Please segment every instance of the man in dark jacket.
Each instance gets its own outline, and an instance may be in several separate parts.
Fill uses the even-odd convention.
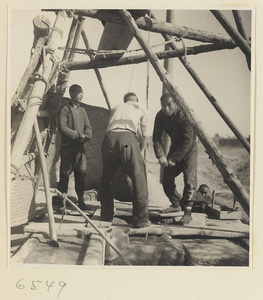
[[[74,170],[75,188],[78,198],[78,205],[81,209],[85,209],[84,196],[84,181],[86,173],[86,158],[84,145],[92,136],[92,129],[88,117],[84,108],[80,106],[79,102],[81,102],[83,98],[83,91],[81,87],[75,84],[70,87],[69,92],[71,99],[68,104],[60,109],[58,116],[58,129],[61,134],[61,145],[60,154],[61,158],[60,173],[60,180],[58,184],[58,190],[62,193],[67,193],[68,189],[69,176]]]
[[[156,157],[159,159],[159,163],[164,167],[163,182],[162,182],[164,190],[172,205],[168,209],[162,212],[177,212],[181,211],[181,207],[184,211],[184,215],[180,222],[184,224],[188,223],[192,220],[191,211],[196,192],[197,180],[197,149],[196,136],[193,129],[185,116],[181,112],[173,98],[166,92],[161,98],[161,103],[162,109],[157,114],[155,119],[153,137],[154,148]],[[162,142],[162,137],[163,131],[167,133],[171,139],[171,146],[167,158],[165,155]],[[175,179],[182,172],[184,176],[184,185],[183,196],[182,199],[176,188]]]

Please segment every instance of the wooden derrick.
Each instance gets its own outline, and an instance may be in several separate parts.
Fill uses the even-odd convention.
[[[34,42],[34,50],[27,68],[12,99],[12,107],[14,114],[22,103],[18,101],[22,99],[29,102],[25,105],[25,113],[20,113],[22,120],[17,133],[13,136],[12,155],[12,166],[17,169],[35,159],[35,177],[40,177],[41,165],[50,219],[50,234],[52,240],[56,240],[56,234],[54,228],[46,165],[44,161],[44,154],[48,153],[53,131],[56,127],[56,120],[55,116],[62,103],[63,97],[69,77],[69,72],[73,70],[94,69],[102,91],[109,109],[112,108],[100,73],[98,69],[107,67],[141,63],[149,60],[163,83],[164,87],[174,99],[193,127],[197,135],[204,146],[226,182],[239,201],[246,213],[249,214],[249,199],[246,192],[233,172],[228,166],[225,160],[212,140],[205,132],[200,121],[195,116],[193,112],[187,105],[179,90],[173,83],[169,74],[170,70],[165,70],[158,60],[178,57],[182,63],[211,103],[249,153],[250,148],[249,144],[222,109],[216,100],[185,58],[185,49],[178,49],[172,36],[182,37],[186,39],[204,42],[210,44],[201,45],[187,48],[187,55],[194,55],[211,51],[216,51],[224,49],[233,49],[239,46],[245,54],[249,62],[251,56],[250,41],[248,41],[238,13],[233,12],[237,25],[239,33],[232,30],[230,37],[190,28],[156,20],[153,16],[139,16],[135,21],[126,10],[115,11],[111,10],[73,10],[74,14],[63,57],[62,62],[55,61],[53,54],[58,47],[58,43],[61,39],[63,26],[67,15],[66,11],[62,10],[57,12],[57,17],[47,42],[44,33],[39,33]],[[88,40],[83,28],[84,16],[95,18],[103,21],[124,24],[136,38],[145,52],[139,55],[128,55],[125,50],[121,52],[97,52],[90,49]],[[168,43],[164,51],[155,53],[144,39],[139,29],[161,33]],[[51,134],[46,135],[42,147],[36,116],[45,120],[46,126]],[[37,136],[38,150],[34,149],[27,149],[34,125]],[[90,56],[90,60],[74,61],[75,56],[79,51]],[[86,49],[78,49],[77,47],[81,34],[83,39]],[[35,72],[37,73],[31,88],[29,82]],[[38,186],[39,180],[35,185],[35,193]],[[43,53],[43,60],[39,59]],[[40,19],[41,28],[43,19]],[[47,30],[44,25],[43,32]],[[34,22],[38,24],[38,18]],[[27,150],[29,154],[24,155]],[[49,31],[51,26],[47,26]],[[43,101],[44,96],[47,100]],[[171,50],[167,50],[170,46]]]
[[[237,178],[232,170],[230,169],[221,153],[220,153],[218,149],[211,138],[206,134],[201,123],[195,116],[192,110],[188,106],[185,102],[184,99],[179,90],[173,83],[169,75],[159,62],[158,58],[143,37],[135,22],[132,18],[130,14],[125,10],[120,10],[121,14],[133,32],[136,38],[147,55],[152,65],[156,71],[161,80],[169,92],[172,97],[176,102],[193,127],[197,135],[204,146],[208,152],[211,158],[215,164],[222,175],[225,181],[234,194],[239,200],[245,212],[249,215],[249,199],[248,195],[243,187]]]
[[[224,112],[222,108],[218,102],[210,92],[202,80],[191,66],[186,60],[187,59],[183,56],[179,56],[178,59],[179,57],[180,62],[184,65],[186,69],[200,88],[203,92],[207,98],[219,114],[228,126],[238,139],[247,151],[250,153],[250,145],[246,139],[238,129],[227,114]],[[169,44],[169,47],[174,50],[178,50],[177,49],[175,42],[171,41]],[[163,36],[167,42],[171,40],[171,36],[163,34]],[[154,16],[151,12],[151,14],[154,19]]]

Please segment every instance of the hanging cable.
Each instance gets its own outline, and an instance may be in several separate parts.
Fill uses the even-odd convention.
[[[149,94],[149,81],[150,83],[149,71],[150,67],[149,69],[150,63],[148,58],[147,61],[147,71],[146,86],[146,107],[148,111]],[[148,44],[150,44],[150,31],[148,31]],[[151,10],[150,13],[149,17],[151,18]]]
[[[130,88],[133,76],[135,65],[134,63],[133,65],[131,74],[128,88],[128,92],[130,92]]]

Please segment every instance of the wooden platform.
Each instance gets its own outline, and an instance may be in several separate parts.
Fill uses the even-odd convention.
[[[149,215],[152,225],[148,227],[139,229],[131,227],[132,215],[132,203],[115,201],[115,215],[112,222],[104,222],[100,220],[100,203],[97,201],[86,201],[89,210],[86,213],[100,229],[105,232],[113,230],[120,230],[129,236],[130,240],[136,237],[142,237],[145,239],[152,237],[167,241],[170,247],[172,244],[180,249],[184,249],[182,253],[183,257],[183,265],[204,265],[249,266],[249,226],[243,223],[239,220],[221,220],[209,218],[206,214],[200,213],[192,213],[193,221],[186,226],[178,225],[178,221],[182,216],[183,212],[166,214],[161,213],[163,208],[156,205],[149,205]],[[100,250],[99,255],[97,249],[101,249],[103,241],[95,229],[91,227],[81,215],[76,211],[67,208],[67,213],[64,217],[61,224],[62,214],[55,214],[55,221],[58,239],[63,241],[71,236],[73,238],[80,237],[85,240],[86,235],[91,238],[92,244],[88,244],[83,255],[83,264],[94,265],[101,265],[104,260],[105,253]],[[37,222],[31,222],[23,228],[23,232],[17,233],[13,232],[12,241],[13,247],[11,247],[13,255],[21,246],[21,251],[16,253],[10,262],[23,263],[28,259],[26,257],[28,253],[34,251],[37,241],[43,239],[48,243],[49,230],[47,213],[44,217]],[[174,257],[178,250],[172,251],[169,255],[161,248],[162,242],[155,245],[145,246],[149,251],[154,251],[156,258],[152,263],[158,265],[163,263],[163,259],[167,260],[165,263],[173,265],[181,264]],[[131,257],[136,253],[145,248],[138,245],[134,246],[128,244],[124,249],[131,247],[131,251],[135,251]],[[118,257],[114,264],[123,264]],[[131,264],[141,264],[136,259]],[[19,244],[19,240],[26,245],[23,247]],[[130,254],[126,252],[128,259]],[[145,260],[148,257],[145,253]]]

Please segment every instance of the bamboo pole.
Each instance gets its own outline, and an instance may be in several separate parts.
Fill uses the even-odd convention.
[[[80,34],[84,25],[85,20],[82,16],[77,19],[73,18],[72,22],[67,41],[67,45],[63,55],[63,61],[68,59],[73,60],[75,56],[75,54],[73,51],[67,50],[67,47],[71,47],[73,48],[77,47],[80,38]],[[65,74],[60,73],[58,77],[56,93],[51,96],[49,100],[47,105],[49,110],[54,111],[52,112],[57,112],[61,106],[62,99],[66,88],[66,85],[69,79],[69,72],[63,73]],[[51,134],[47,138],[45,145],[45,151],[48,152],[55,128],[57,126],[56,122],[56,118],[55,113],[50,119],[50,129]]]
[[[220,11],[216,10],[211,10],[212,13],[223,27],[237,44],[243,52],[245,55],[248,61],[249,68],[250,70],[251,60],[251,48],[247,42],[238,31],[234,29],[228,21]]]
[[[234,41],[227,36],[222,35],[195,29],[189,27],[177,25],[153,19],[147,16],[143,16],[135,20],[136,25],[141,29],[148,31],[167,34],[174,36],[182,37],[193,40],[210,43],[224,43]],[[124,23],[118,12],[115,12],[111,10],[74,10],[74,14],[94,18],[103,21],[118,23]]]
[[[66,196],[66,201],[83,216],[88,223],[96,230],[99,234],[109,245],[109,246],[113,248],[113,249],[123,261],[125,264],[130,265],[132,264],[129,261],[121,252],[112,242],[109,237],[106,236],[91,219],[76,205],[67,197]],[[61,192],[58,190],[56,190],[56,193],[60,196],[62,197],[63,196]]]
[[[24,73],[14,94],[11,100],[11,103],[14,107],[16,101],[19,99],[21,99],[22,95],[30,77],[33,73],[39,61],[40,56],[42,53],[42,51],[46,38],[42,37],[41,36],[38,40],[33,53],[30,57],[30,59],[27,67],[25,72]]]
[[[179,107],[187,118],[195,131],[197,135],[209,154],[211,158],[215,164],[222,175],[226,183],[232,191],[237,197],[245,212],[249,215],[249,198],[247,193],[239,181],[234,173],[227,164],[224,158],[216,146],[211,138],[206,134],[200,121],[195,117],[194,113],[188,106],[185,102],[183,97],[181,93],[178,88],[172,82],[171,78],[164,68],[160,64],[158,58],[147,43],[141,33],[133,19],[129,13],[125,10],[119,10],[124,19],[125,20],[148,57],[152,65],[156,71],[161,80],[165,85],[171,96],[176,102]]]
[[[219,114],[231,130],[239,140],[246,150],[250,153],[250,145],[246,138],[245,138],[232,121],[228,115],[224,112],[222,108],[218,102],[210,92],[202,80],[188,62],[187,62],[185,57],[180,56],[178,57],[180,61],[183,65],[184,65],[186,69],[200,88],[203,92],[207,98]],[[173,41],[169,43],[169,45],[173,50],[178,50],[175,43]],[[162,34],[166,41],[171,40],[171,36]],[[151,14],[154,19],[154,16],[151,12]]]
[[[74,16],[71,24],[71,27],[69,32],[67,41],[66,46],[66,48],[68,48],[72,46],[72,43],[76,29],[78,21],[79,20],[75,17]],[[62,61],[67,60],[70,54],[70,50],[65,50],[64,52]]]
[[[78,23],[75,34],[72,45],[72,49],[73,48],[77,47],[78,44],[80,39],[82,30],[84,25],[85,18],[81,17],[79,17]],[[75,54],[72,50],[69,56],[69,60],[73,60],[75,56],[76,52]]]
[[[98,80],[100,86],[105,99],[107,105],[109,110],[113,109],[112,108],[107,92],[103,83],[103,81],[100,72],[97,68],[94,68],[94,70]],[[83,32],[81,32],[83,40],[87,50],[90,50],[89,43],[86,34],[84,30],[81,31]]]
[[[27,144],[39,107],[42,103],[42,99],[45,92],[46,85],[47,85],[46,81],[52,69],[53,63],[51,59],[52,55],[51,53],[47,53],[43,61],[40,66],[39,71],[41,75],[34,83],[30,98],[29,99],[28,105],[22,120],[15,139],[12,150],[12,162],[15,166],[19,164],[21,160]],[[61,40],[63,31],[62,30],[65,20],[67,17],[66,11],[60,10],[57,15],[55,22],[48,40],[47,45],[50,49],[56,50],[58,46],[59,41]]]
[[[50,190],[49,185],[49,181],[47,169],[44,152],[41,137],[37,118],[35,118],[34,127],[36,139],[38,147],[39,154],[41,167],[42,172],[46,199],[48,216],[49,222],[49,228],[50,238],[54,245],[58,246],[57,241],[57,237],[55,228],[55,224],[52,205]]]
[[[136,64],[146,62],[148,58],[145,54],[125,56],[120,58],[121,59],[116,59],[114,52],[113,54],[101,55],[102,54],[97,55],[95,60],[69,61],[62,62],[60,66],[63,69],[72,71],[77,70],[97,68],[105,68],[113,66],[119,66],[132,64]],[[232,49],[237,47],[235,43],[223,44],[225,45],[215,44],[201,45],[187,48],[187,55],[196,55],[202,53],[226,49]],[[178,50],[166,51],[162,51],[155,53],[159,59],[163,59],[184,56],[186,51],[183,49],[176,49]]]

